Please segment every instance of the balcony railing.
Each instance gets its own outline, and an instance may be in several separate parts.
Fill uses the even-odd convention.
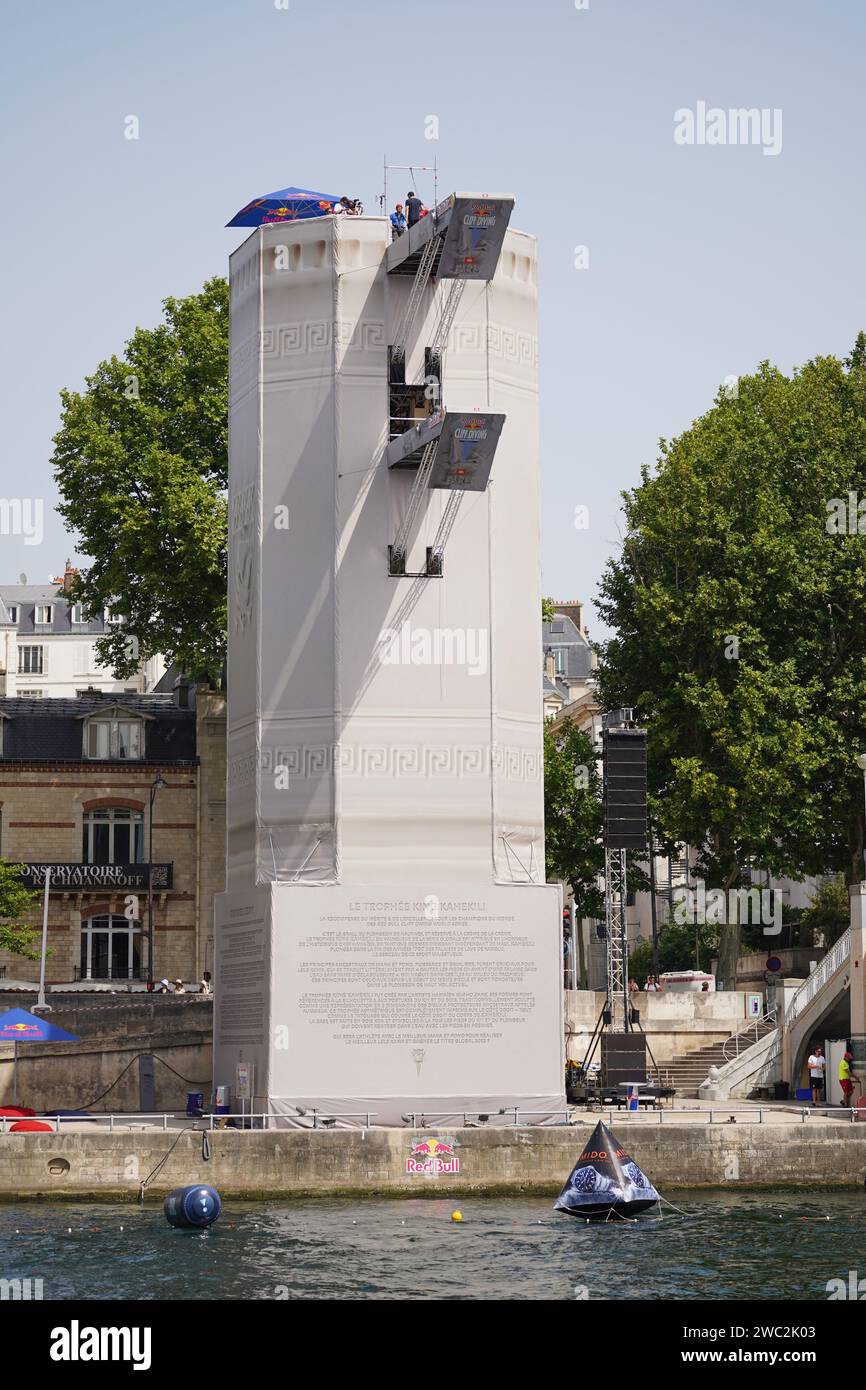
[[[111,975],[94,971],[89,975],[79,966],[73,966],[73,979],[74,983],[89,982],[104,984],[112,984],[120,986],[126,984],[145,981],[147,977],[145,971],[140,967],[135,968],[131,974],[123,973]]]
[[[50,869],[50,886],[53,891],[73,891],[81,889],[131,891],[147,891],[149,874],[152,867],[152,885],[155,893],[173,888],[173,862],[148,864],[143,863],[90,864],[70,862],[24,862],[20,881],[28,888],[44,888],[46,871]]]

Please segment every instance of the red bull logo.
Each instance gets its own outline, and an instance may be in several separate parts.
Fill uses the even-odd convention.
[[[495,226],[496,219],[495,214],[495,204],[479,205],[463,216],[463,224],[468,227],[475,228],[489,228]]]
[[[406,1160],[406,1172],[412,1174],[442,1174],[459,1173],[460,1163],[456,1153],[456,1141],[452,1138],[429,1137],[412,1142],[409,1155]]]
[[[17,1036],[34,1033],[41,1034],[41,1029],[39,1025],[20,1022],[4,1025],[2,1030],[0,1030],[0,1035],[4,1036],[9,1034]]]
[[[474,442],[486,439],[488,433],[484,419],[468,418],[463,425],[455,429],[454,438],[462,442]]]

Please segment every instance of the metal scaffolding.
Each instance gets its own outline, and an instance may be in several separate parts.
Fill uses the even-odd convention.
[[[609,1027],[613,1033],[623,1033],[629,1029],[628,989],[628,952],[626,930],[626,850],[605,848],[605,909],[607,941],[607,1000],[611,1015]]]

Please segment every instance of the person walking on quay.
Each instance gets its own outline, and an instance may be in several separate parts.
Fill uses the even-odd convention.
[[[825,1069],[826,1065],[826,1059],[823,1054],[822,1049],[818,1044],[808,1059],[808,1063],[813,1107],[817,1106],[823,1097]]]

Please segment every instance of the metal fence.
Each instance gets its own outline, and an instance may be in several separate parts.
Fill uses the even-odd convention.
[[[607,1123],[662,1123],[685,1116],[709,1125],[737,1122],[764,1124],[767,1116],[798,1118],[803,1123],[812,1116],[826,1116],[851,1122],[866,1119],[866,1111],[853,1107],[786,1107],[782,1105],[742,1107],[720,1105],[710,1109],[655,1106],[638,1112],[609,1105],[590,1110],[544,1111],[510,1110],[494,1115],[483,1112],[414,1112],[406,1116],[406,1129],[426,1129],[444,1125],[454,1127],[462,1122],[464,1128],[509,1126],[542,1127],[591,1123],[606,1116]],[[31,1118],[52,1126],[53,1133],[60,1134],[66,1128],[83,1125],[98,1130],[175,1132],[185,1127],[200,1132],[227,1127],[230,1121],[243,1129],[271,1130],[290,1127],[328,1132],[349,1121],[357,1122],[352,1127],[375,1128],[375,1112],[348,1112],[337,1116],[308,1113],[302,1116],[267,1113],[241,1113],[189,1116],[181,1111],[146,1114],[123,1112],[86,1116],[0,1117],[0,1134],[9,1133],[18,1120]]]

